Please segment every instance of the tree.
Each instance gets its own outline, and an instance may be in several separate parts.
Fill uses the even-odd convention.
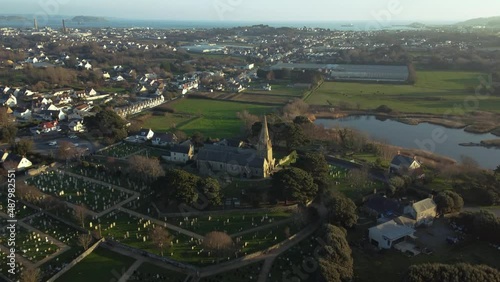
[[[74,144],[68,141],[62,141],[60,142],[59,143],[59,147],[57,151],[57,155],[60,159],[64,160],[68,160],[73,158],[76,157],[78,152]]]
[[[436,203],[438,212],[444,214],[461,211],[464,205],[464,201],[462,197],[455,192],[450,190],[439,192],[434,199],[435,203]]]
[[[161,177],[165,175],[165,171],[161,165],[159,159],[155,158],[150,158],[143,156],[135,155],[127,160],[129,174],[140,180],[144,181],[148,183],[152,182]]]
[[[301,125],[306,124],[310,124],[312,123],[310,119],[306,116],[299,115],[301,116],[296,116],[293,121],[296,124]]]
[[[342,194],[331,190],[325,192],[322,198],[323,200],[323,204],[328,211],[327,218],[329,223],[347,228],[351,228],[357,223],[358,217],[356,210],[356,206],[353,201]]]
[[[259,121],[259,117],[255,115],[250,114],[247,110],[243,110],[245,111],[239,112],[237,114],[238,118],[243,121],[243,128],[245,133],[247,134],[251,134],[252,130],[252,126],[257,122]]]
[[[89,234],[80,234],[78,238],[78,242],[79,246],[81,246],[85,251],[88,250],[89,247],[93,240],[92,236]]]
[[[203,134],[199,132],[196,132],[192,135],[191,140],[194,146],[198,148],[203,146],[205,140]]]
[[[100,138],[104,138],[107,142],[112,144],[119,140],[122,140],[127,137],[126,122],[111,109],[106,109],[102,110],[98,110],[95,116],[91,116],[85,119],[85,124],[88,130],[93,133],[94,137]]]
[[[13,124],[13,121],[10,115],[10,114],[7,113],[7,107],[2,107],[4,106],[0,107],[0,127],[2,127],[2,128],[7,126]]]
[[[87,211],[84,207],[80,206],[76,206],[74,209],[74,216],[77,221],[81,224],[82,228],[85,228],[85,223],[87,216]]]
[[[165,228],[158,226],[156,226],[151,232],[151,238],[154,244],[159,248],[160,248],[161,256],[163,256],[163,253],[165,246],[169,246],[173,238]]]
[[[295,200],[305,204],[316,196],[318,188],[310,174],[303,170],[298,168],[293,167],[284,169],[274,174],[272,181],[272,187],[275,198],[286,201],[290,200]]]
[[[34,142],[32,140],[28,139],[21,139],[20,141],[15,144],[13,148],[13,152],[21,156],[24,156],[30,153],[31,153],[32,150],[34,146]]]
[[[202,244],[203,248],[214,253],[218,257],[224,256],[229,253],[234,249],[234,243],[231,237],[227,233],[216,231],[214,231],[207,234],[204,239]]]
[[[314,181],[320,189],[326,188],[328,184],[329,180],[329,174],[330,168],[323,154],[315,153],[307,153],[303,155],[300,155],[298,159],[293,166],[301,169],[309,173],[313,177]]]
[[[389,179],[389,187],[390,189],[392,194],[394,194],[404,188],[406,184],[404,179],[403,178],[398,176],[394,176]]]
[[[42,274],[40,270],[38,268],[26,267],[22,272],[20,278],[20,282],[39,282],[42,278]]]
[[[220,206],[222,203],[222,197],[221,188],[219,183],[216,179],[212,178],[208,178],[204,179],[200,179],[198,182],[199,191],[201,191],[206,197],[209,201],[209,203],[213,206]]]
[[[195,203],[198,199],[199,195],[197,190],[197,186],[199,179],[198,177],[183,170],[175,169],[167,172],[166,177],[167,182],[172,187],[174,192],[173,195],[178,201],[182,203],[191,204]]]
[[[0,134],[1,132],[1,137],[2,141],[11,144],[13,144],[15,140],[17,133],[18,130],[16,126],[12,124],[5,126],[1,129]]]
[[[353,264],[352,251],[346,238],[347,233],[345,229],[330,225],[325,225],[322,230],[325,246],[319,253],[319,263],[320,267],[318,280],[328,282],[347,281],[351,281],[354,273]]]
[[[472,265],[464,263],[452,264],[424,263],[426,264],[411,265],[404,277],[404,282],[428,282],[449,281],[472,282],[500,282],[500,271],[494,268],[484,265]]]

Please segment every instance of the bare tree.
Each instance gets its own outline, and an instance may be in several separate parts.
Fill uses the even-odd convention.
[[[134,175],[138,178],[147,181],[153,181],[160,177],[165,175],[165,172],[158,159],[154,158],[149,158],[142,156],[136,155],[129,158],[128,162],[129,172]]]
[[[59,148],[57,152],[59,158],[63,160],[68,160],[73,158],[77,155],[77,151],[73,143],[67,141],[63,141],[59,143]]]
[[[40,191],[39,189],[34,186],[26,184],[24,181],[21,181],[16,183],[16,193],[19,198],[26,201],[31,203],[35,203],[42,200],[45,195],[45,194]]]
[[[87,211],[84,207],[80,206],[76,206],[74,209],[74,216],[77,221],[82,225],[82,228],[85,228],[85,223],[87,216]]]
[[[27,268],[22,271],[22,273],[19,280],[22,282],[37,282],[41,281],[42,275],[41,276],[41,271],[37,268]]]
[[[293,120],[296,116],[305,115],[307,115],[309,111],[309,105],[301,99],[295,99],[294,101],[284,106],[283,110],[283,114],[284,118]]]
[[[247,110],[243,110],[245,111],[239,112],[237,113],[237,117],[241,120],[243,121],[244,125],[243,124],[245,133],[251,133],[252,125],[259,121],[259,117],[255,115],[250,114]]]
[[[78,238],[78,244],[82,247],[83,247],[85,251],[88,250],[89,247],[93,240],[92,236],[89,234],[80,234]]]
[[[227,234],[223,232],[214,231],[207,234],[204,239],[202,245],[204,248],[215,253],[218,258],[232,251],[234,247],[234,243],[231,237]]]
[[[163,253],[165,246],[169,246],[173,238],[166,229],[159,226],[156,226],[151,232],[151,237],[154,244],[159,248],[161,252],[161,256],[163,256]]]

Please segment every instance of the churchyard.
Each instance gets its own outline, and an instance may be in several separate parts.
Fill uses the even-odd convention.
[[[160,267],[149,263],[144,263],[140,265],[140,266],[128,280],[128,282],[184,282],[187,276],[182,273],[169,270]]]
[[[233,234],[241,232],[261,226],[285,220],[292,217],[292,213],[281,211],[276,211],[267,213],[263,212],[257,213],[240,213],[236,212],[222,215],[212,215],[188,217],[162,217],[167,222],[185,229],[201,234],[206,234],[212,231],[222,231],[228,234]]]
[[[234,282],[253,281],[257,281],[259,275],[263,265],[263,261],[254,263],[241,268],[238,268],[224,273],[202,278],[198,281],[203,282],[217,282],[221,281],[228,282]]]
[[[82,178],[71,176],[60,172],[50,171],[49,173],[45,173],[29,179],[27,183],[33,185],[44,193],[55,196],[69,203],[76,205],[83,206],[94,212],[98,213],[109,209],[132,196],[131,192],[126,192],[126,190],[120,189],[111,185],[104,185]]]
[[[98,153],[100,155],[117,158],[121,158],[120,159],[128,157],[128,156],[136,154],[145,148],[136,145],[125,143],[120,143],[120,144],[110,147]]]
[[[368,194],[373,193],[374,190],[380,191],[384,191],[386,187],[384,183],[380,181],[376,181],[369,179],[368,175],[360,171],[351,171],[345,168],[330,165],[330,170],[329,174],[332,180],[333,186],[337,191],[341,192],[348,197],[355,201],[359,200]]]
[[[54,241],[46,236],[35,231],[30,231],[17,225],[16,233],[17,231],[16,240],[17,246],[19,246],[19,253],[23,258],[27,259],[30,263],[34,264],[57,252],[59,248]],[[2,246],[7,247],[6,241],[2,240]],[[2,234],[2,238],[7,238],[6,233]],[[5,233],[5,229],[1,231]]]
[[[268,280],[270,282],[277,282],[286,281],[287,278],[290,279],[295,275],[291,272],[294,266],[296,266],[302,270],[302,266],[304,261],[308,261],[312,259],[316,260],[314,252],[316,248],[321,247],[320,243],[316,240],[317,238],[313,235],[304,240],[291,248],[276,258],[272,266]],[[301,271],[308,276],[301,281],[307,282],[311,282],[316,281],[315,277],[310,275],[305,271]]]

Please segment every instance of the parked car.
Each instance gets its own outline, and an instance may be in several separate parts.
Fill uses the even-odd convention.
[[[47,144],[50,146],[56,146],[57,145],[57,141],[52,141]]]

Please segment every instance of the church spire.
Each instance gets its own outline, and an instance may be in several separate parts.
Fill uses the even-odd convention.
[[[257,146],[257,150],[260,156],[264,157],[270,165],[274,162],[273,156],[272,145],[270,137],[269,132],[267,121],[267,117],[265,116],[264,115],[264,120],[263,122],[261,131],[259,136],[259,140]]]

